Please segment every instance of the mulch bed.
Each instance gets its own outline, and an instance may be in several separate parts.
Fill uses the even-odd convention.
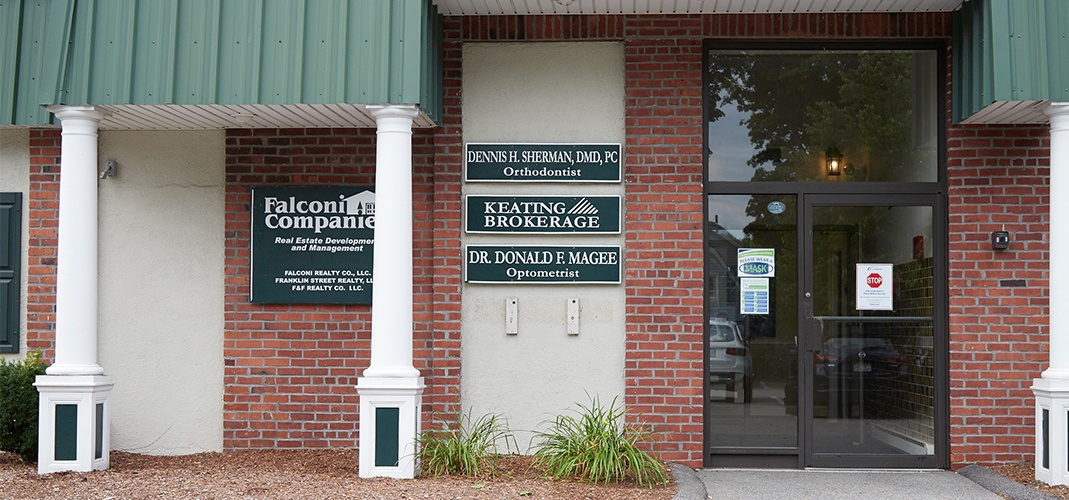
[[[466,499],[505,498],[643,500],[671,499],[678,490],[674,484],[650,489],[630,483],[592,484],[572,480],[560,481],[546,479],[527,456],[503,456],[497,475],[481,477],[446,476],[405,480],[383,478],[363,479],[358,477],[357,450],[263,450],[171,456],[154,456],[112,451],[110,470],[84,473],[66,472],[38,476],[35,464],[22,462],[16,455],[0,452],[0,497],[16,499],[116,499],[160,497],[217,499],[256,498]],[[1057,497],[1069,500],[1069,486],[1052,486],[1036,481],[1033,462],[1022,462],[989,466],[993,471],[1029,487]]]
[[[1013,463],[989,466],[990,469],[1004,476],[1024,485],[1042,492],[1064,499],[1069,499],[1069,486],[1064,485],[1058,486],[1052,486],[1042,482],[1035,480],[1035,470],[1034,463],[1030,462],[1021,462],[1017,463]]]
[[[403,480],[383,478],[363,479],[358,477],[357,450],[341,450],[268,450],[169,456],[151,456],[112,451],[110,470],[84,473],[69,472],[37,475],[35,464],[24,463],[15,455],[0,452],[0,497],[21,499],[115,499],[160,497],[221,499],[238,498],[303,498],[432,499],[502,498],[650,500],[673,498],[678,488],[673,484],[651,489],[630,483],[592,484],[575,481],[547,480],[533,465],[530,457],[509,456],[502,459],[499,473],[492,477],[471,478],[456,476]]]

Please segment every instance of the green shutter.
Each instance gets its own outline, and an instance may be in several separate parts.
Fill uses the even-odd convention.
[[[21,256],[21,231],[22,193],[0,193],[0,353],[17,353],[19,349]]]

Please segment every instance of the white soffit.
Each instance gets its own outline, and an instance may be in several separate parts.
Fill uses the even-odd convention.
[[[96,108],[107,114],[98,126],[103,130],[180,130],[246,128],[375,128],[375,121],[364,105],[341,104],[244,105],[98,105]],[[422,111],[414,120],[413,126],[417,128],[433,127],[434,123]]]
[[[966,0],[432,0],[441,14],[449,16],[497,15],[586,14],[689,14],[799,13],[926,12],[948,12],[956,9]]]
[[[1000,125],[1021,124],[1043,124],[1049,122],[1049,118],[1044,112],[1051,102],[1043,99],[1038,101],[997,101],[985,107],[962,121],[963,124],[996,124]]]

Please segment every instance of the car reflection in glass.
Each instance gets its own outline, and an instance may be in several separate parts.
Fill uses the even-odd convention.
[[[836,337],[825,340],[820,352],[814,354],[815,377],[814,382],[815,412],[819,408],[828,408],[830,414],[840,417],[870,416],[878,408],[881,398],[892,397],[897,390],[899,381],[906,376],[908,368],[908,357],[901,354],[887,339],[879,338]]]
[[[711,384],[724,384],[729,398],[733,398],[734,402],[751,402],[753,391],[753,367],[750,350],[744,341],[736,323],[718,318],[710,319],[709,330],[709,358],[707,363]]]

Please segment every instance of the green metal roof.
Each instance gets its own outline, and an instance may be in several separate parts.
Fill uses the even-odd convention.
[[[40,106],[47,104],[95,105],[123,109],[173,110],[177,107],[249,106],[320,111],[336,104],[418,104],[431,121],[441,116],[441,16],[429,0],[0,0],[0,125],[41,125],[53,123],[52,114]]]
[[[1049,101],[1069,101],[1069,0],[969,0],[954,14],[953,59],[953,117],[955,122],[1002,123],[1023,123],[1048,121],[1041,111]]]

